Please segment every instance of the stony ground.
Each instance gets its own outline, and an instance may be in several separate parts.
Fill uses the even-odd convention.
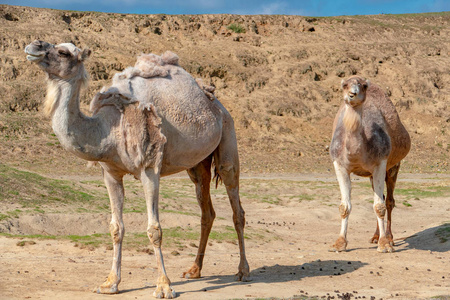
[[[396,246],[394,254],[377,254],[376,246],[368,242],[375,229],[376,221],[371,202],[369,181],[353,178],[353,209],[349,225],[349,247],[346,253],[327,252],[339,233],[340,221],[338,210],[338,187],[333,175],[300,175],[294,176],[272,176],[244,178],[241,183],[242,202],[246,213],[246,251],[251,269],[252,282],[235,282],[233,274],[237,272],[239,253],[232,224],[231,211],[223,186],[213,192],[213,201],[217,216],[210,239],[201,280],[188,280],[179,278],[181,272],[189,268],[195,257],[199,235],[199,210],[195,202],[193,187],[186,177],[167,178],[162,181],[161,222],[164,233],[163,246],[167,270],[180,299],[273,299],[320,299],[402,299],[448,299],[450,271],[450,224],[449,220],[450,194],[450,178],[446,175],[425,175],[402,174],[397,186],[397,204],[393,216],[393,229]],[[112,260],[111,243],[108,232],[109,215],[106,210],[95,213],[85,212],[72,213],[86,204],[76,202],[58,207],[59,211],[48,212],[24,211],[17,217],[0,222],[0,231],[10,233],[0,235],[0,289],[2,297],[8,299],[58,299],[65,298],[102,299],[107,297],[91,293],[91,289],[102,282],[108,274]],[[153,256],[149,256],[148,241],[145,235],[146,214],[140,211],[143,200],[136,181],[128,181],[125,214],[126,233],[120,299],[147,299],[154,290],[157,274],[156,263]],[[95,186],[99,178],[85,178],[82,185]],[[47,211],[43,204],[40,209]]]

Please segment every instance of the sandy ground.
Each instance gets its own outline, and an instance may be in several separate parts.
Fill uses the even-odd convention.
[[[329,247],[338,236],[340,221],[337,205],[325,205],[319,200],[287,202],[280,206],[241,197],[246,214],[248,232],[266,232],[264,239],[250,238],[246,240],[247,255],[251,270],[252,282],[236,282],[233,275],[237,270],[239,259],[238,246],[231,243],[212,241],[208,247],[201,279],[195,280],[182,279],[179,275],[190,267],[194,259],[195,247],[190,247],[177,256],[171,254],[172,249],[164,249],[166,268],[179,299],[224,299],[312,297],[334,299],[342,298],[347,299],[425,299],[437,296],[447,299],[450,294],[450,242],[439,238],[443,228],[448,231],[450,199],[446,197],[422,198],[418,200],[410,200],[411,208],[398,203],[394,211],[393,233],[396,243],[395,252],[390,254],[377,254],[376,245],[367,243],[375,229],[376,221],[371,205],[355,196],[349,224],[348,251],[343,253],[328,252]],[[36,243],[18,247],[19,239],[0,236],[0,299],[151,299],[157,276],[156,262],[151,255],[133,250],[124,251],[122,267],[122,281],[119,287],[120,294],[111,296],[94,294],[90,291],[105,279],[109,272],[113,252],[102,247],[95,249],[83,249],[66,240],[48,240],[32,239]],[[162,227],[187,226],[200,223],[198,216],[183,216],[166,213],[161,215]],[[218,197],[214,201],[217,217],[215,225],[232,225],[231,212],[226,198]],[[436,181],[448,186],[450,177],[446,176],[425,177],[403,176],[399,183],[414,181],[419,186],[429,181]],[[128,214],[125,220],[127,228],[134,227],[130,223],[141,221],[145,224],[145,217],[141,214]],[[311,180],[306,187],[304,182],[299,182],[298,193],[315,184]],[[332,175],[324,175],[317,180],[332,180]],[[95,218],[100,216],[84,214],[80,219]],[[338,189],[330,192],[339,195]],[[365,198],[371,197],[367,190]]]

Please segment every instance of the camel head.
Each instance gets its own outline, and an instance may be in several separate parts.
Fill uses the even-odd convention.
[[[364,79],[358,76],[352,76],[346,80],[342,80],[341,85],[343,92],[344,99],[345,103],[353,107],[357,106],[363,103],[366,97],[366,92],[370,84],[369,80]]]
[[[83,64],[83,61],[89,57],[92,52],[88,49],[81,50],[71,43],[64,43],[57,45],[55,45],[45,42],[37,40],[26,46],[25,51],[28,60],[35,63],[49,75],[49,79],[56,79],[69,80],[81,76],[81,78],[85,77],[85,72]]]
[[[80,87],[86,85],[88,76],[83,64],[83,61],[89,57],[91,53],[89,49],[82,50],[70,43],[64,43],[55,45],[45,42],[37,40],[26,46],[25,51],[28,60],[35,63],[48,74],[48,82],[46,99],[44,103],[44,114],[51,115],[54,109],[57,98],[61,95],[59,88],[60,84],[65,82],[72,86],[76,85]]]

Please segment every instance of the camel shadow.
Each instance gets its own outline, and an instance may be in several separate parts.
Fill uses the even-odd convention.
[[[426,229],[411,236],[404,239],[404,242],[407,243],[406,247],[410,249],[427,250],[437,252],[446,252],[450,250],[450,223],[445,223],[442,225]]]
[[[272,266],[264,266],[251,271],[250,276],[252,281],[244,282],[235,281],[234,275],[214,276],[207,276],[197,279],[209,284],[198,290],[186,291],[189,292],[197,292],[215,290],[231,286],[255,284],[256,283],[274,283],[300,281],[304,278],[323,276],[340,276],[354,271],[366,265],[366,263],[360,261],[336,260],[326,260],[324,261],[318,260],[313,262],[305,263],[301,265],[282,265],[276,264]],[[186,281],[182,281],[175,283],[171,283],[174,285],[181,285],[186,283]]]

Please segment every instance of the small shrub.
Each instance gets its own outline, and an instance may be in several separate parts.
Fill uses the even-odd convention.
[[[407,207],[411,207],[412,205],[405,200],[404,202],[403,200],[403,205],[405,205]]]
[[[37,243],[33,241],[28,241],[24,240],[26,241],[21,241],[15,244],[18,245],[16,246],[23,247],[27,245],[33,245]]]
[[[226,28],[236,33],[244,33],[246,32],[245,28],[241,25],[239,24],[233,23],[231,24]]]

